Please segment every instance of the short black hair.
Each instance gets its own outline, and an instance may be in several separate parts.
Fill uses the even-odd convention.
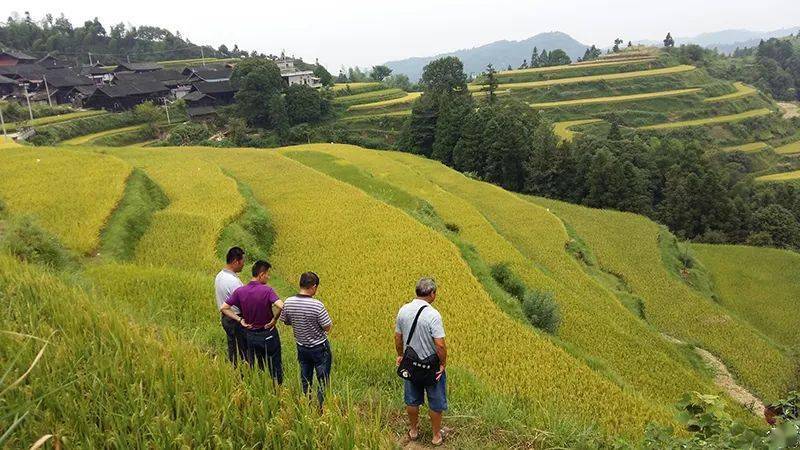
[[[252,268],[252,277],[256,277],[267,271],[271,269],[272,266],[269,262],[261,260],[257,260],[254,264]]]
[[[226,257],[226,264],[230,264],[236,261],[243,260],[245,253],[243,249],[239,247],[233,247],[228,250]]]
[[[319,284],[320,280],[317,274],[309,271],[302,274],[300,278],[299,284],[300,288],[307,289]]]

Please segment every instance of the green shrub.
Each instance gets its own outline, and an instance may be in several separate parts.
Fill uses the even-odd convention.
[[[523,311],[530,322],[535,327],[541,329],[551,334],[556,334],[561,320],[560,311],[552,293],[535,290],[529,290],[524,295],[522,303]]]
[[[36,128],[36,134],[28,141],[35,145],[53,145],[61,141],[98,132],[119,128],[140,123],[140,119],[132,112],[128,112],[113,114],[107,114],[77,119],[55,124],[47,125]]]
[[[56,238],[42,229],[30,217],[24,216],[6,221],[0,240],[0,250],[9,253],[22,261],[49,266],[58,269],[65,268],[73,263],[73,257],[61,244]]]
[[[176,126],[170,133],[165,142],[169,145],[179,146],[182,145],[195,145],[207,139],[211,136],[211,133],[205,124],[188,122]]]
[[[521,301],[523,301],[525,295],[526,287],[523,281],[515,274],[511,270],[507,262],[503,262],[493,265],[491,268],[491,275],[500,286],[507,292]]]

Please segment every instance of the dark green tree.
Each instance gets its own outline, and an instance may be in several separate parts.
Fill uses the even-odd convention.
[[[247,59],[237,63],[230,80],[240,87],[235,97],[238,114],[246,120],[250,126],[270,128],[276,125],[271,119],[270,104],[274,97],[281,96],[285,86],[280,70],[275,63],[267,59]]]
[[[285,104],[287,116],[290,124],[295,125],[302,123],[314,123],[321,120],[328,109],[326,105],[327,101],[317,90],[307,86],[298,84],[290,87],[286,90],[285,97]]]
[[[618,53],[620,50],[620,45],[624,42],[622,39],[618,38],[617,37],[614,41],[614,45],[612,49],[612,50],[614,53]]]
[[[392,72],[392,69],[384,65],[377,65],[373,66],[370,72],[370,78],[375,81],[379,82],[383,81],[386,77],[390,76]]]
[[[547,65],[549,66],[562,65],[566,65],[572,62],[570,58],[563,49],[556,49],[549,53]]]
[[[323,66],[319,64],[316,64],[313,71],[315,77],[319,78],[321,83],[325,86],[331,86],[334,84],[334,80],[332,74]]]
[[[484,85],[486,86],[488,102],[490,105],[495,103],[496,99],[496,91],[498,86],[498,82],[496,76],[496,71],[491,63],[487,65]]]
[[[486,155],[483,137],[484,137],[484,127],[487,122],[487,117],[492,108],[483,108],[479,111],[472,111],[465,117],[460,138],[453,151],[453,163],[455,168],[461,171],[473,174],[482,178],[485,174]]]
[[[461,138],[464,118],[469,115],[473,108],[473,102],[470,96],[457,95],[448,97],[446,101],[441,102],[439,108],[431,154],[432,158],[440,161],[449,166],[453,166],[453,155],[454,149]]]
[[[529,67],[534,68],[540,67],[540,63],[538,49],[537,47],[534,47],[531,57]]]

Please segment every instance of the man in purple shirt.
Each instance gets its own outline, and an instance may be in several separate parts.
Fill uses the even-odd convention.
[[[247,352],[247,361],[252,366],[256,361],[259,369],[263,370],[266,359],[272,377],[280,385],[283,381],[283,376],[280,340],[276,324],[283,308],[283,303],[273,288],[267,285],[271,266],[268,262],[259,260],[252,266],[252,280],[247,284],[235,290],[228,300],[224,302],[221,308],[221,312],[228,317],[239,321],[246,330]],[[241,312],[241,320],[232,309],[237,307]]]

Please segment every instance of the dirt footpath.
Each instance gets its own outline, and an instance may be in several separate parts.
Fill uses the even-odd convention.
[[[800,117],[800,107],[797,103],[783,102],[778,102],[779,107],[783,113],[783,118],[788,119],[794,118],[796,117]]]

